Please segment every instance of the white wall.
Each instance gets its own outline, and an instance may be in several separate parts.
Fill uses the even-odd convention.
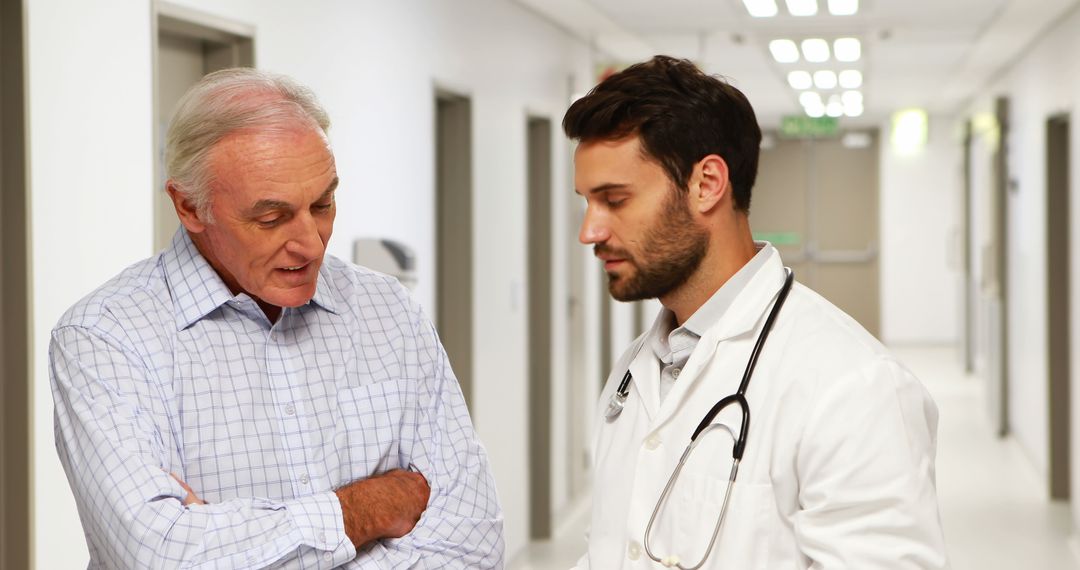
[[[952,120],[946,117],[932,116],[927,146],[909,154],[899,153],[889,141],[890,125],[881,126],[880,153],[880,210],[881,334],[885,343],[955,343],[959,337],[961,261],[959,254],[960,225],[962,218],[961,142],[952,135]]]
[[[1071,171],[1071,210],[1076,221],[1080,206],[1080,113],[1080,61],[1062,54],[1080,53],[1080,10],[1075,9],[1064,17],[1007,70],[987,88],[985,99],[1003,95],[1010,97],[1011,111],[1008,139],[1008,167],[1017,187],[1009,193],[1007,208],[1009,270],[1007,275],[1009,292],[1009,428],[1041,474],[1048,470],[1048,412],[1046,334],[1046,217],[1045,124],[1048,117],[1061,112],[1072,112]],[[1071,250],[1072,258],[1073,324],[1078,322],[1080,236],[1072,223]],[[1080,363],[1074,360],[1072,388],[1074,418],[1080,416]],[[1080,459],[1080,422],[1074,419],[1071,454]],[[1080,331],[1072,330],[1073,355],[1080,354]],[[1074,493],[1080,490],[1080,470],[1073,469]],[[1080,525],[1080,501],[1073,501],[1074,520]],[[972,112],[987,106],[986,99],[972,104]]]
[[[85,568],[86,550],[72,495],[54,450],[52,405],[47,374],[48,332],[68,306],[129,264],[152,253],[152,117],[149,1],[109,0],[98,2],[26,2],[30,156],[29,183],[31,206],[33,329],[33,461],[34,557],[38,568]]]
[[[331,134],[342,182],[332,254],[348,258],[353,238],[370,235],[398,239],[413,247],[418,257],[419,283],[415,295],[429,309],[434,302],[433,95],[436,84],[472,96],[473,110],[476,338],[473,418],[489,452],[506,518],[508,557],[527,542],[528,497],[526,357],[525,119],[529,113],[547,115],[557,125],[567,104],[571,79],[587,89],[591,69],[588,48],[529,12],[504,0],[361,2],[322,2],[177,0],[182,5],[255,26],[257,66],[291,75],[314,89],[334,120]],[[66,308],[127,265],[151,254],[152,138],[151,0],[110,0],[88,3],[79,0],[27,1],[30,108],[35,350],[35,555],[39,569],[85,566],[86,554],[76,512],[52,444],[52,406],[46,367],[47,332]],[[569,156],[556,129],[554,212],[566,212]],[[556,225],[556,294],[565,297],[564,239],[573,239],[573,229]],[[556,311],[555,338],[565,338],[565,311]],[[557,341],[555,370],[565,369],[565,348]],[[557,487],[556,508],[568,501],[564,485]],[[565,454],[564,439],[556,439],[554,454]],[[569,412],[555,409],[556,419]]]

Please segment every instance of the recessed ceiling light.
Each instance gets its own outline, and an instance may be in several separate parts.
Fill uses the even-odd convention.
[[[814,106],[808,106],[804,107],[806,114],[811,117],[817,118],[821,117],[825,115],[825,107],[822,105],[818,105]]]
[[[837,76],[832,70],[819,70],[814,73],[813,78],[814,85],[819,89],[832,89],[836,87],[837,83]]]
[[[826,108],[826,114],[831,117],[841,117],[844,113],[844,108],[843,104],[837,101],[829,103]]]
[[[853,105],[857,105],[861,106],[863,103],[863,94],[859,91],[845,91],[841,96],[841,100],[845,106]]]
[[[816,106],[823,106],[822,98],[817,92],[811,91],[806,91],[799,94],[799,103],[805,107]]]
[[[794,89],[801,90],[809,89],[813,84],[813,80],[809,72],[800,70],[796,71],[793,71],[789,73],[787,78],[790,86]]]
[[[807,61],[818,63],[826,62],[829,58],[829,44],[823,39],[814,38],[810,39],[806,39],[801,42],[802,52]]]
[[[770,41],[769,48],[775,60],[780,63],[793,63],[799,61],[799,51],[794,41],[787,39],[779,39]],[[828,48],[826,43],[826,50]]]
[[[818,11],[817,0],[786,0],[789,13],[793,16],[813,16],[817,14]]]
[[[745,6],[751,16],[757,18],[772,17],[777,15],[778,9],[776,2],[773,0],[743,0]]]
[[[829,12],[833,15],[840,16],[853,15],[857,13],[859,5],[858,0],[828,0],[828,6]]]
[[[844,105],[844,114],[849,117],[857,117],[863,115],[864,109],[862,104],[857,105]]]
[[[855,70],[842,70],[839,75],[839,83],[842,88],[849,89],[856,89],[862,86],[863,78],[861,71]]]
[[[851,62],[858,61],[861,56],[861,42],[856,38],[840,38],[835,40],[833,45],[834,49],[834,55],[838,61],[847,62]]]

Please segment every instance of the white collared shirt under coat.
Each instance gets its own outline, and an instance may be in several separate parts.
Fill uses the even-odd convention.
[[[857,569],[946,568],[947,561],[935,489],[936,407],[920,382],[859,324],[810,289],[795,283],[766,343],[746,393],[751,415],[748,441],[721,534],[703,569]],[[648,346],[631,360],[641,336],[617,362],[599,401],[589,549],[577,567],[598,570],[662,568],[646,555],[643,539],[650,515],[696,426],[718,400],[736,392],[754,343],[785,277],[780,256],[770,245],[769,257],[721,319],[705,333],[662,405],[658,397],[659,362]],[[710,539],[731,467],[731,438],[714,429],[688,462],[654,527],[650,544],[657,556],[677,555],[686,566],[699,560]],[[602,413],[628,365],[634,378],[624,412],[610,424]],[[739,431],[738,408],[729,407],[715,420]]]

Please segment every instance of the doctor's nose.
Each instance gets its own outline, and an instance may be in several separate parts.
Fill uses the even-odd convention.
[[[595,213],[592,208],[588,208],[581,226],[579,230],[579,240],[582,244],[587,245],[606,242],[610,237],[610,230],[602,215]]]

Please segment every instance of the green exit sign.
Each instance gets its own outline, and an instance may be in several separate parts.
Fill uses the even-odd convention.
[[[839,122],[837,118],[829,117],[789,116],[782,117],[780,136],[788,138],[806,138],[835,136],[838,132]]]

